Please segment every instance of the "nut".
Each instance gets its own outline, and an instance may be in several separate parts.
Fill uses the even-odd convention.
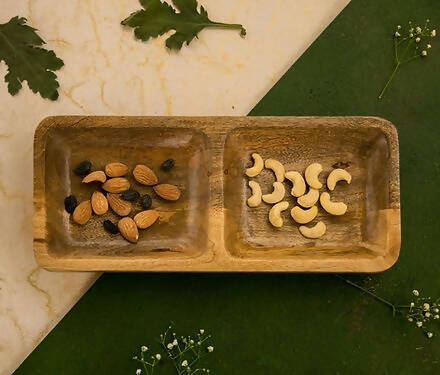
[[[249,181],[249,187],[250,187],[252,191],[252,195],[248,198],[247,203],[249,207],[257,207],[261,202],[262,198],[262,194],[260,185],[257,182],[253,181]]]
[[[136,181],[143,185],[150,186],[156,185],[158,183],[158,179],[154,172],[151,169],[144,165],[136,165],[136,166],[133,171],[133,175]]]
[[[95,191],[92,195],[91,200],[91,205],[94,213],[98,215],[102,215],[106,213],[108,210],[108,203],[107,199],[103,193],[99,191]]]
[[[285,201],[284,201],[274,205],[270,210],[269,213],[269,220],[271,224],[275,227],[282,227],[283,223],[280,213],[288,208],[289,204]]]
[[[285,190],[284,185],[280,182],[277,181],[273,183],[273,192],[269,194],[266,194],[262,196],[262,200],[267,203],[272,204],[279,202],[284,198],[285,194]]]
[[[351,182],[351,176],[346,170],[342,169],[333,169],[335,170],[331,171],[327,179],[327,185],[329,190],[333,191],[338,181],[345,180],[349,185]]]
[[[154,190],[157,195],[162,198],[166,200],[168,200],[175,201],[179,199],[181,193],[178,187],[174,185],[168,184],[161,184],[153,187]]]
[[[143,229],[147,228],[154,224],[156,220],[157,220],[159,216],[157,211],[155,210],[148,210],[140,212],[134,216],[134,220],[139,229]]]
[[[307,208],[311,207],[316,204],[319,198],[319,191],[315,189],[311,188],[310,188],[308,193],[302,196],[297,199],[297,203],[303,207]]]
[[[92,213],[92,209],[90,200],[88,200],[80,203],[75,209],[72,216],[73,220],[78,224],[83,225],[91,218]]]
[[[128,190],[130,186],[130,184],[128,180],[124,178],[120,177],[115,177],[117,178],[112,178],[106,181],[102,186],[103,189],[108,192],[113,193],[119,193]]]
[[[122,199],[119,194],[108,193],[107,196],[108,202],[111,208],[114,212],[120,216],[125,216],[129,215],[132,209],[132,204],[128,201]]]
[[[138,241],[139,235],[138,229],[134,220],[129,217],[125,217],[118,221],[118,228],[121,234],[124,238],[130,242],[135,243]]]
[[[295,221],[296,222],[300,224],[305,224],[311,222],[317,215],[318,211],[318,207],[315,205],[310,208],[305,210],[298,206],[293,207],[291,210],[291,215],[292,217]]]
[[[245,172],[248,177],[255,177],[260,174],[264,166],[264,163],[262,158],[258,153],[254,153],[253,152],[252,157],[254,160],[254,165],[251,167],[246,169],[246,172]]]
[[[112,162],[114,163],[110,163],[105,166],[105,172],[107,176],[112,177],[120,177],[126,175],[129,171],[129,170],[128,166],[122,163],[118,162]]]
[[[277,182],[282,182],[284,181],[285,169],[283,165],[278,161],[274,159],[267,159],[265,162],[265,168],[270,169],[275,173],[276,178]]]
[[[285,173],[285,177],[293,183],[293,186],[291,190],[291,195],[297,197],[299,197],[305,194],[306,189],[306,185],[304,179],[300,173],[296,171],[290,171]]]
[[[321,237],[325,234],[326,230],[326,225],[321,221],[320,220],[317,224],[312,227],[302,226],[299,227],[299,230],[302,235],[307,238],[315,239]]]
[[[322,165],[318,163],[313,163],[307,167],[305,171],[305,178],[310,187],[314,189],[321,189],[323,185],[322,184],[319,180],[318,177],[320,173],[322,170]]]
[[[104,172],[102,171],[95,171],[90,173],[85,177],[83,178],[82,182],[84,183],[88,183],[96,181],[104,183],[105,182],[107,178]]]
[[[345,214],[347,210],[347,206],[345,203],[341,202],[333,202],[330,200],[330,196],[328,192],[323,192],[320,197],[320,202],[325,211],[333,215],[343,215]]]

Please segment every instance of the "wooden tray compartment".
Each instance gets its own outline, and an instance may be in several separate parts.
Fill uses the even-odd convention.
[[[377,272],[389,268],[398,258],[400,247],[400,221],[398,143],[395,127],[384,119],[363,117],[326,118],[312,117],[204,117],[190,118],[168,117],[85,117],[63,116],[44,119],[36,131],[35,138],[34,250],[37,260],[43,267],[54,270],[190,271],[327,272]],[[96,186],[81,184],[81,179],[72,173],[73,167],[84,159],[91,160],[97,170],[110,161],[123,161],[132,168],[141,162],[156,170],[160,181],[180,185],[183,197],[177,202],[155,201],[155,206],[160,212],[161,221],[145,231],[140,231],[140,241],[133,246],[120,237],[110,237],[102,228],[102,221],[107,218],[117,220],[113,212],[100,217],[95,216],[82,228],[72,222],[63,207],[63,198],[73,192],[81,200],[88,199]],[[317,220],[324,220],[328,232],[319,240],[310,240],[301,236],[289,213],[296,200],[289,196],[290,208],[283,213],[285,225],[277,230],[268,223],[267,217],[270,206],[263,203],[256,209],[247,208],[246,200],[250,193],[243,170],[249,165],[251,152],[258,152],[265,158],[274,158],[284,163],[287,169],[303,171],[310,162],[319,161],[325,169],[320,177],[323,182],[334,165],[342,164],[353,176],[352,184],[339,184],[331,196],[347,203],[350,208],[343,217],[331,217],[320,208]],[[273,175],[265,169],[257,179],[265,192],[271,190]],[[176,160],[176,167],[169,172],[161,172],[158,167],[162,161],[172,156]],[[137,190],[148,193],[152,190],[135,185]]]

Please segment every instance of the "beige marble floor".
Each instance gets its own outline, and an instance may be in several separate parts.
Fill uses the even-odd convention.
[[[119,22],[139,6],[137,0],[1,0],[0,5],[0,24],[17,15],[27,17],[31,25],[39,29],[40,34],[66,63],[58,74],[61,87],[59,101],[51,102],[31,93],[26,84],[18,96],[12,97],[8,94],[4,82],[0,84],[0,374],[10,374],[56,324],[97,278],[98,274],[76,273],[50,273],[36,266],[32,251],[32,152],[33,132],[39,121],[46,116],[60,114],[157,115],[245,115],[271,87],[345,6],[350,0],[207,0],[202,1],[213,20],[244,24],[249,34],[243,39],[234,31],[205,30],[198,39],[178,53],[165,50],[163,37],[144,43],[134,40],[132,31],[121,27]],[[0,77],[6,73],[6,65],[0,63]]]

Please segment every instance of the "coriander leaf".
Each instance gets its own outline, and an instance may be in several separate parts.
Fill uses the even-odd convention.
[[[198,34],[203,29],[209,27],[214,27],[228,29],[235,29],[240,30],[241,36],[246,36],[246,31],[242,25],[238,24],[230,24],[214,22],[209,19],[207,12],[202,5],[199,12],[197,9],[197,0],[173,0],[173,4],[178,9],[177,13],[172,6],[160,0],[139,0],[144,9],[135,12],[120,23],[123,25],[133,27],[135,36],[143,41],[147,41],[150,37],[154,38],[171,30],[175,30],[175,33],[166,39],[166,46],[171,49],[179,50],[184,43],[189,44]]]
[[[44,98],[48,98],[55,101],[58,97],[58,86],[57,77],[54,71],[60,69],[64,64],[62,60],[58,58],[54,52],[45,49],[41,47],[45,42],[38,35],[35,29],[26,24],[26,18],[15,16],[8,22],[4,24],[0,24],[0,62],[4,61],[8,67],[8,72],[5,76],[5,82],[8,83],[8,90],[11,95],[16,95],[22,87],[22,82],[27,81],[30,89],[35,93],[39,93]]]

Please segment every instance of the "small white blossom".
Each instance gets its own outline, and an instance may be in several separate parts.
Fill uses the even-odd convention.
[[[401,36],[401,34],[400,33],[396,31],[395,33],[395,37],[397,37],[397,38]]]
[[[170,344],[167,344],[167,347],[169,350],[173,349],[174,345],[172,343],[168,343]]]
[[[426,311],[429,311],[430,309],[430,305],[428,303],[424,303],[423,305],[423,309]]]
[[[397,28],[399,31],[401,29],[401,25],[398,25]]]
[[[438,308],[434,308],[433,311],[434,313],[438,313],[439,311],[439,309]]]
[[[431,313],[430,312],[426,312],[425,315],[425,317],[429,318],[431,315]]]
[[[434,37],[436,36],[436,30],[435,29],[431,31],[431,36]]]
[[[423,323],[420,321],[419,321],[416,323],[417,327],[420,327],[418,328],[422,327]]]
[[[189,344],[194,344],[194,340],[191,339],[189,342],[191,343]]]
[[[205,330],[204,329],[200,329],[200,334],[204,334]]]
[[[414,302],[411,302],[410,305],[410,307],[414,307],[415,303],[414,305]]]
[[[419,291],[415,289],[412,291],[412,292],[414,296],[419,296]]]
[[[142,370],[141,369],[137,369],[136,371],[136,375],[140,375],[142,372]]]
[[[208,346],[207,349],[209,353],[210,351],[210,353],[214,351],[214,347],[212,346]]]
[[[427,332],[427,334],[428,338],[432,338],[433,337],[433,333],[431,332]]]
[[[187,360],[184,360],[181,364],[182,367],[186,367],[188,364]]]
[[[420,39],[422,38],[418,37],[414,40],[418,43],[422,40]]]
[[[155,357],[158,361],[161,359],[161,355],[160,354],[156,354]]]
[[[201,342],[199,341],[198,340],[197,345],[201,345]]]
[[[416,33],[419,34],[423,31],[422,30],[421,27],[417,26],[416,29]]]
[[[144,352],[148,351],[148,347],[144,346],[142,346],[141,349],[142,352]]]
[[[411,38],[415,35],[412,33],[410,33],[409,36]]]
[[[413,318],[411,317],[409,318],[408,319],[409,322],[413,322]]]
[[[421,53],[422,56],[427,56],[427,51],[425,50],[424,49]]]
[[[177,339],[174,339],[172,343],[173,346],[177,346],[178,344],[178,343]]]
[[[440,317],[437,313],[435,316],[434,314],[434,319],[439,319]]]
[[[431,47],[431,44],[427,44],[427,49],[431,49],[432,45]]]

